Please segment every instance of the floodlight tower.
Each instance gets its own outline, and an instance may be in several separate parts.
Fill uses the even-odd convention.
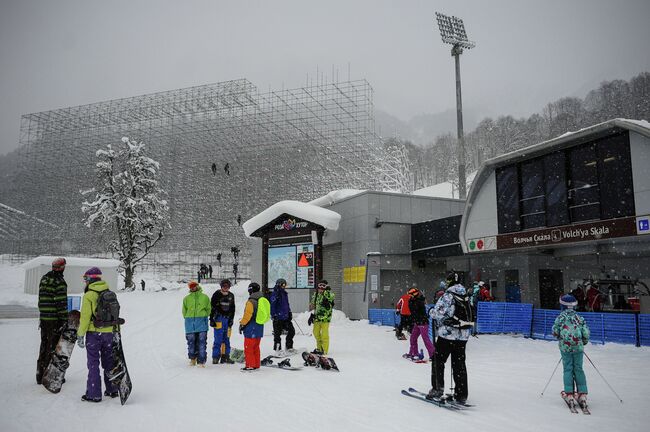
[[[451,54],[455,59],[456,85],[457,116],[458,154],[458,179],[459,199],[466,199],[465,153],[462,113],[461,83],[460,76],[460,63],[459,58],[462,53],[463,49],[470,49],[475,47],[475,43],[468,40],[462,19],[453,16],[449,16],[436,12],[436,17],[443,43],[448,43],[452,45]]]

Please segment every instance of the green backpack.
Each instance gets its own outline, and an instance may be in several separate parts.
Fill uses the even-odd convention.
[[[255,319],[256,323],[262,325],[269,321],[271,316],[270,303],[266,297],[260,297],[258,300],[258,304],[257,311]]]

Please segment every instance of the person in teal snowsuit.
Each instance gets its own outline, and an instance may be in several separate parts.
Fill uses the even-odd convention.
[[[577,300],[571,294],[565,294],[560,299],[560,303],[562,311],[556,319],[552,328],[553,336],[559,340],[559,347],[562,359],[564,372],[563,376],[564,384],[564,389],[561,393],[564,400],[574,398],[580,403],[584,402],[585,406],[588,392],[586,378],[583,368],[584,345],[588,343],[590,334],[589,329],[585,322],[584,318],[576,313],[575,308],[578,304]]]

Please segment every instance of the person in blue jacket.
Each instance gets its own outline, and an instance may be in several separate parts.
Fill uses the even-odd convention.
[[[275,351],[281,351],[281,335],[285,329],[287,332],[285,347],[286,351],[291,352],[293,349],[293,340],[295,333],[295,329],[292,322],[292,314],[286,290],[286,279],[279,278],[276,282],[270,299],[271,311],[271,317],[273,321],[274,347]]]

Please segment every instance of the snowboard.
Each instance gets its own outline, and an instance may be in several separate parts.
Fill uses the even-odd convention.
[[[244,350],[235,348],[231,348],[230,356],[231,360],[232,360],[238,363],[244,363],[245,361],[245,357]]]
[[[308,352],[303,352],[302,357],[304,361],[304,366],[311,366],[322,369],[327,370],[340,371],[336,363],[333,358],[323,355],[316,354]]]
[[[129,397],[132,390],[132,384],[125,360],[121,336],[121,332],[117,329],[113,334],[112,353],[114,365],[112,369],[106,374],[109,380],[117,389],[119,393],[121,405],[124,405]]]
[[[273,359],[283,358],[276,356],[271,355],[261,360],[261,366],[269,367],[273,367],[281,369],[294,371],[296,370],[300,370],[303,368],[296,367],[292,367],[290,363],[290,359],[286,358],[276,364],[274,363]]]
[[[55,351],[52,355],[51,360],[44,373],[42,379],[42,385],[49,391],[53,393],[57,393],[61,390],[67,368],[69,367],[69,361],[77,339],[77,331],[79,326],[80,316],[80,312],[76,310],[69,311],[68,320],[56,346]]]

